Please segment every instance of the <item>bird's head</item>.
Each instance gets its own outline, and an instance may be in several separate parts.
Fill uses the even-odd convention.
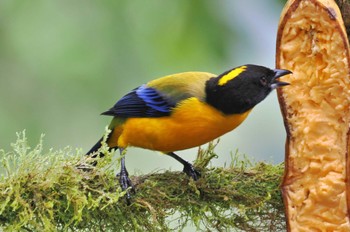
[[[207,81],[206,86],[206,102],[226,114],[233,114],[246,112],[251,109],[257,104],[266,98],[267,95],[273,90],[279,87],[289,85],[288,83],[277,80],[282,76],[293,73],[291,71],[280,69],[271,69],[261,66],[248,64],[231,69]]]

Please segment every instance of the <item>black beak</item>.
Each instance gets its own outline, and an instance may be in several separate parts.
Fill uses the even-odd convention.
[[[283,86],[289,85],[289,83],[287,82],[278,81],[277,79],[283,76],[290,74],[292,74],[292,72],[288,70],[282,69],[274,69],[275,74],[272,82],[271,87],[273,89]]]

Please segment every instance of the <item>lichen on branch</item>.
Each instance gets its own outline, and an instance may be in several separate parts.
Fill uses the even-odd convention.
[[[119,165],[119,159],[113,159],[106,146],[103,146],[105,158],[101,159],[97,167],[89,166],[90,157],[84,156],[81,151],[68,148],[56,151],[51,149],[46,152],[43,148],[43,139],[32,149],[28,146],[26,137],[24,132],[18,134],[17,142],[12,145],[12,151],[0,150],[0,228],[6,231],[113,231],[180,231],[187,225],[194,225],[197,229],[215,231],[225,231],[231,229],[240,229],[246,231],[270,231],[283,230],[285,227],[283,206],[279,187],[283,171],[283,164],[275,165],[263,163],[252,164],[246,159],[239,158],[237,154],[233,155],[232,163],[226,167],[210,167],[210,160],[216,157],[214,150],[216,144],[210,143],[207,149],[199,149],[195,165],[201,172],[202,176],[199,181],[194,181],[181,172],[166,171],[131,177],[135,185],[136,192],[128,204],[120,188],[112,167]],[[83,164],[90,170],[88,171],[77,168]]]

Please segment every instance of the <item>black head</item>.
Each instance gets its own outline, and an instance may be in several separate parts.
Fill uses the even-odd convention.
[[[262,66],[248,64],[249,65],[240,66],[225,72],[218,76],[207,81],[206,86],[206,102],[226,114],[233,114],[246,112],[251,109],[257,104],[266,98],[267,95],[273,90],[281,86],[289,85],[289,83],[278,81],[278,78],[291,73],[289,70],[277,69],[273,70]]]

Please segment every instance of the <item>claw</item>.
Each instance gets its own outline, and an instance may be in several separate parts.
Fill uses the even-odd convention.
[[[194,180],[197,181],[201,175],[200,172],[195,169],[192,164],[188,163],[187,163],[185,164],[184,165],[183,172],[185,173]]]
[[[126,195],[128,202],[130,198],[131,199],[130,191],[134,193],[135,193],[135,190],[133,185],[130,179],[127,171],[121,171],[121,173],[117,174],[117,177],[119,177],[119,182],[121,187],[123,191],[126,191]]]
[[[121,170],[119,174],[117,174],[117,178],[119,175],[119,182],[121,187],[123,191],[126,191],[127,202],[129,206],[130,204],[130,198],[131,200],[130,190],[134,193],[135,193],[135,190],[133,185],[129,177],[129,175],[125,166],[125,157],[122,157],[121,160]],[[120,153],[122,154],[123,150],[124,149],[118,148],[120,149]],[[130,187],[131,189],[129,189]]]
[[[199,171],[195,170],[192,164],[191,164],[187,161],[183,159],[177,155],[173,152],[168,152],[170,153],[165,153],[175,159],[179,162],[184,165],[183,172],[187,174],[189,177],[193,178],[194,181],[198,180],[201,175]]]

